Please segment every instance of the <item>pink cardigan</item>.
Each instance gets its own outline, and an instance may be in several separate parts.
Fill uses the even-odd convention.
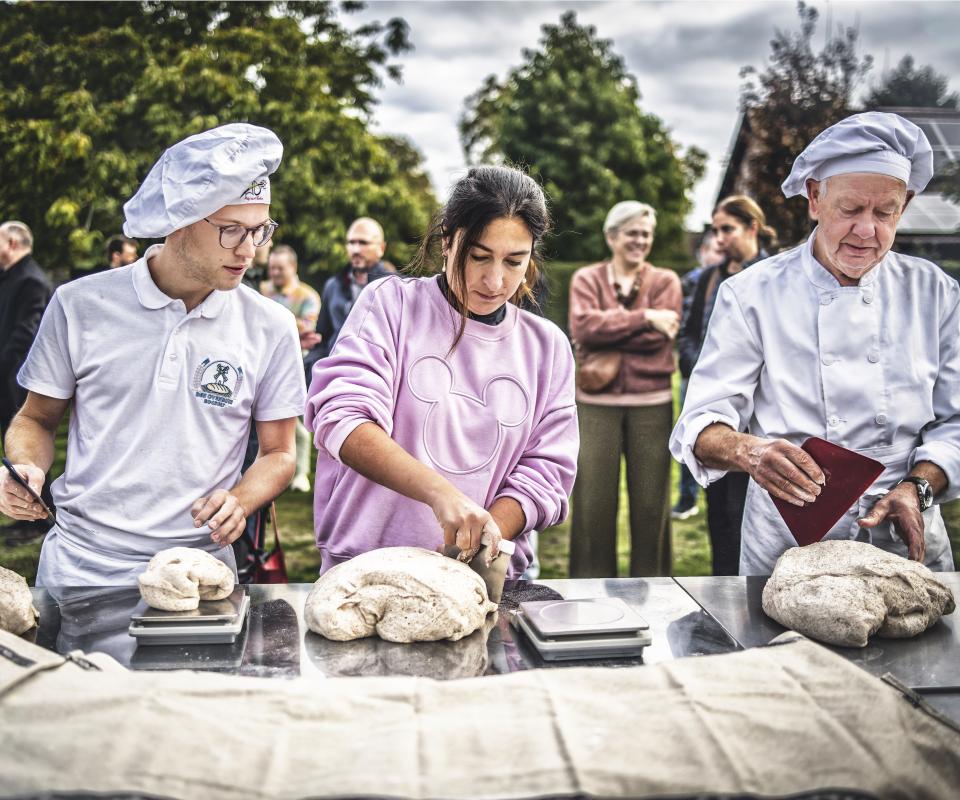
[[[661,394],[670,389],[670,379],[675,367],[672,340],[651,326],[646,317],[646,308],[671,309],[681,313],[682,293],[679,277],[673,271],[648,265],[642,268],[646,271],[638,296],[629,307],[620,306],[608,276],[608,261],[577,269],[572,278],[570,288],[569,321],[571,334],[575,342],[578,357],[582,358],[591,351],[617,349],[624,354],[620,374],[603,393],[586,397],[609,402],[619,395]]]

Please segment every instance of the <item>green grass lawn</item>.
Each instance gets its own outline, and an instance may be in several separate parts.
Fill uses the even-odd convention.
[[[314,544],[312,494],[287,491],[277,501],[279,522],[290,582],[312,582],[316,578],[319,567],[319,556]],[[704,499],[701,491],[699,499],[700,513],[686,521],[672,522],[674,575],[709,575],[711,571],[710,549],[706,526]],[[568,572],[569,521],[541,532],[539,550],[542,578],[565,578]],[[33,585],[40,549],[40,542],[27,543],[16,547],[6,547],[0,541],[0,564],[23,575]],[[625,482],[622,478],[618,522],[620,576],[628,575],[629,533]],[[953,545],[955,561],[960,562],[960,500],[941,507]],[[57,458],[52,471],[55,477],[62,472],[65,449],[66,427],[65,421],[58,435]],[[679,466],[673,462],[671,506],[676,500],[679,480]],[[0,523],[9,521],[0,514]]]

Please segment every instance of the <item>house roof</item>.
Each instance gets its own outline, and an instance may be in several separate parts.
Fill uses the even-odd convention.
[[[873,110],[896,113],[917,124],[929,139],[933,150],[935,175],[940,174],[948,164],[960,161],[960,110],[932,108],[900,107],[881,107]],[[955,235],[960,233],[960,207],[946,198],[931,185],[925,193],[915,197],[906,210],[898,227],[898,235]],[[717,201],[733,192],[737,175],[747,151],[747,141],[752,134],[749,118],[741,112],[738,117],[720,183]]]

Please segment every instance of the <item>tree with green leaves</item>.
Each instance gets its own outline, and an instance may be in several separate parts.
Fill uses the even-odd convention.
[[[227,122],[246,121],[272,128],[285,144],[284,160],[273,182],[272,215],[282,224],[276,238],[297,248],[303,261],[329,269],[345,261],[345,231],[353,217],[370,214],[384,223],[393,259],[406,261],[436,204],[422,168],[422,156],[406,141],[371,134],[368,127],[382,73],[399,78],[399,67],[389,61],[409,48],[407,25],[401,18],[348,31],[338,22],[334,5],[328,2],[217,2],[195,3],[144,2],[0,3],[0,175],[0,218],[20,218],[34,229],[38,260],[53,267],[100,264],[104,240],[122,227],[122,209],[163,149],[190,134]],[[360,4],[344,3],[348,11]]]
[[[813,40],[818,18],[817,10],[799,1],[800,30],[796,32],[775,31],[768,65],[761,71],[749,66],[741,69],[741,77],[746,79],[741,90],[741,108],[751,135],[747,158],[747,193],[757,201],[784,244],[798,243],[808,235],[811,228],[805,200],[800,198],[785,199],[779,186],[789,173],[796,157],[819,132],[851,114],[852,94],[872,66],[872,57],[857,55],[857,30],[840,26],[818,53],[814,51]]]
[[[703,173],[707,154],[693,147],[683,157],[660,119],[641,110],[638,85],[608,41],[598,38],[594,26],[579,25],[573,11],[563,15],[558,25],[543,25],[539,49],[523,51],[524,64],[512,70],[502,82],[492,75],[467,100],[460,124],[462,146],[469,162],[507,162],[523,166],[541,182],[551,202],[555,233],[547,251],[556,259],[585,261],[603,258],[607,252],[601,228],[608,209],[618,201],[633,199],[649,203],[658,213],[656,252],[657,261],[681,263],[688,258],[683,233],[683,220],[690,207],[688,192]]]
[[[912,107],[957,109],[960,102],[960,95],[956,92],[949,92],[949,82],[947,76],[937,72],[930,65],[916,69],[912,55],[905,55],[893,70],[884,74],[880,83],[864,96],[862,103],[867,110],[882,107]]]

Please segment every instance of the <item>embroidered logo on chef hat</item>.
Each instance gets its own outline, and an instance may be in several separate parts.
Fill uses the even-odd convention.
[[[250,183],[241,196],[238,204],[251,203],[270,204],[270,185],[268,177],[262,177]]]
[[[430,406],[424,421],[423,442],[428,455],[436,467],[449,473],[464,474],[479,471],[491,463],[504,445],[508,429],[520,426],[529,416],[531,404],[527,392],[517,380],[510,376],[495,376],[486,382],[479,397],[457,389],[455,376],[449,364],[437,356],[423,356],[415,361],[407,374],[407,384],[413,396]]]

